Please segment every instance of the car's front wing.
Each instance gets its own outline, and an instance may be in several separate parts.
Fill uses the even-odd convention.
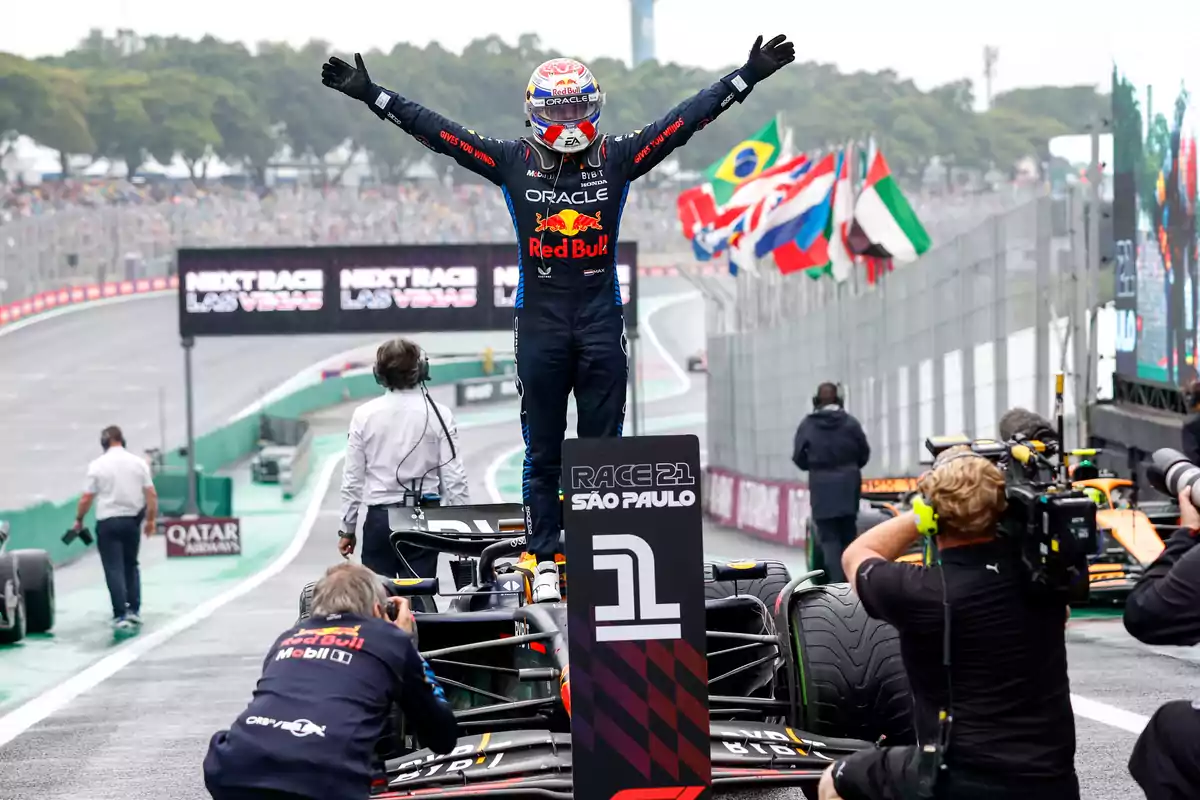
[[[440,757],[426,750],[387,763],[387,787],[375,798],[432,798],[451,800],[479,795],[541,797],[551,800],[567,800],[572,797],[572,755],[570,735],[540,730],[496,732],[462,738],[451,753]],[[760,785],[786,785],[815,787],[823,771],[839,757],[873,746],[857,740],[818,737],[780,725],[711,723],[712,783],[714,790]]]

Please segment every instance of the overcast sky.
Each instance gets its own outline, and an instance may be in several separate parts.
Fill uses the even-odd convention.
[[[843,71],[892,69],[926,87],[967,76],[977,82],[982,95],[982,51],[986,43],[1000,47],[995,90],[1039,84],[1107,83],[1114,57],[1139,82],[1173,88],[1190,71],[1192,88],[1200,86],[1200,62],[1195,43],[1200,27],[1200,0],[1149,0],[1142,8],[1125,0],[1111,5],[1095,0],[1009,0],[975,3],[946,0],[859,0],[850,4],[787,0],[657,0],[655,21],[658,59],[712,67],[742,62],[756,34],[787,33],[797,44],[798,58],[836,63]],[[206,34],[253,43],[266,38],[299,44],[320,37],[347,53],[407,41],[421,45],[434,41],[457,51],[472,39],[495,33],[512,43],[520,33],[536,32],[545,44],[585,59],[603,54],[628,60],[631,51],[629,0],[596,0],[575,4],[529,0],[360,0],[339,4],[266,0],[210,0],[176,3],[159,0],[38,0],[29,4],[15,0],[29,11],[5,14],[0,30],[0,50],[31,57],[64,52],[96,26],[109,32],[124,26],[145,34],[200,36]]]

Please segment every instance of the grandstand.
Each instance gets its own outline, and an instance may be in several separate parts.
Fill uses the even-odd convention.
[[[358,188],[286,185],[261,193],[216,184],[203,188],[188,182],[132,184],[123,180],[100,179],[91,181],[50,181],[34,186],[0,185],[0,305],[68,286],[171,274],[175,252],[179,247],[414,243],[511,242],[513,233],[503,196],[492,187],[473,183],[443,184],[433,180]],[[643,265],[692,264],[691,246],[682,236],[675,212],[678,187],[646,185],[631,190],[620,238],[639,243]],[[1008,185],[994,192],[953,196],[914,195],[913,206],[938,244],[1031,197],[1029,189]]]

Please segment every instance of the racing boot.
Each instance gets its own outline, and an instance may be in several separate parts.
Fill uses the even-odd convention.
[[[532,599],[534,603],[553,602],[561,602],[558,565],[553,561],[544,561],[537,564],[536,572],[533,580]]]

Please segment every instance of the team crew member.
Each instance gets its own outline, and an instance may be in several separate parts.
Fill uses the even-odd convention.
[[[87,512],[95,505],[97,549],[100,556],[111,601],[114,628],[128,631],[141,623],[140,612],[141,592],[138,556],[140,547],[139,528],[149,537],[154,534],[157,510],[157,496],[149,466],[146,460],[127,451],[121,429],[113,424],[101,432],[101,443],[104,453],[92,461],[87,468],[84,490],[78,502],[74,530],[81,530]]]
[[[350,423],[342,486],[342,524],[338,549],[345,557],[354,552],[360,507],[367,504],[361,556],[363,565],[377,573],[393,577],[437,577],[438,554],[434,551],[400,544],[400,558],[391,545],[388,507],[414,506],[439,487],[441,505],[466,505],[469,501],[467,477],[458,451],[457,430],[451,409],[429,397],[424,385],[428,377],[428,362],[418,345],[405,339],[393,339],[378,347],[374,371],[376,379],[387,391],[356,409]]]
[[[1129,633],[1145,644],[1187,646],[1200,644],[1200,548],[1196,547],[1200,533],[1200,514],[1192,502],[1189,490],[1179,496],[1181,528],[1169,537],[1164,551],[1144,573],[1126,601],[1124,624]],[[1129,765],[1131,774],[1150,800],[1178,800],[1200,797],[1200,701],[1179,700],[1167,703],[1156,711],[1136,743]]]
[[[533,72],[525,93],[526,120],[534,135],[517,141],[486,138],[372,82],[359,54],[353,66],[335,57],[322,67],[323,84],[365,103],[380,118],[392,122],[424,144],[502,188],[511,213],[518,242],[519,283],[515,298],[514,330],[521,423],[526,446],[523,494],[530,551],[537,559],[533,598],[539,602],[559,600],[558,570],[554,560],[560,533],[559,487],[568,395],[575,391],[579,437],[605,437],[621,435],[626,400],[627,362],[622,303],[616,265],[618,229],[629,185],[648,172],[733,104],[744,100],[755,85],[795,59],[794,46],[779,35],[764,45],[759,36],[745,65],[684,102],[657,121],[633,133],[614,137],[601,134],[598,127],[604,96],[590,70],[578,61],[558,58],[544,63]]]
[[[458,735],[454,714],[431,670],[414,646],[415,622],[406,598],[386,598],[377,576],[359,564],[342,564],[330,568],[314,589],[312,617],[278,637],[268,653],[252,701],[230,729],[214,734],[203,766],[206,786],[214,800],[311,798],[315,800],[360,800],[368,796],[375,771],[374,750],[384,733],[392,703],[399,704],[408,723],[414,725],[421,744],[442,755],[452,750]],[[384,612],[389,603],[394,607],[394,623]]]
[[[995,464],[963,447],[946,450],[918,483],[919,490],[936,515],[940,564],[927,567],[893,562],[919,539],[918,517],[911,512],[891,519],[862,534],[844,553],[844,568],[868,615],[892,624],[899,630],[902,659],[913,690],[916,735],[921,746],[944,744],[944,771],[917,747],[891,747],[860,752],[839,761],[824,774],[819,791],[820,800],[896,800],[919,797],[961,800],[1079,800],[1079,790],[1074,770],[1075,732],[1069,693],[1065,640],[1066,602],[1034,591],[1010,544],[996,538],[997,525],[1006,504],[1004,475]],[[935,792],[918,792],[921,774],[937,776]],[[951,716],[948,727],[938,723],[942,710]],[[950,627],[948,655],[945,643],[947,617]]]
[[[801,422],[794,437],[793,461],[800,470],[808,472],[810,495],[817,539],[823,553],[827,581],[833,583],[846,581],[841,567],[843,551],[854,540],[857,533],[857,516],[861,496],[862,470],[869,462],[870,447],[859,421],[845,411],[837,385],[829,382],[820,385],[813,399],[814,411]]]

